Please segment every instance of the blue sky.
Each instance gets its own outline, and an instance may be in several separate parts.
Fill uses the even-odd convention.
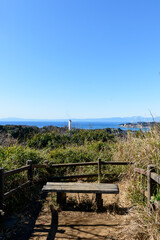
[[[60,0],[0,0],[0,118],[9,117],[15,117],[45,119],[123,117],[138,115],[150,117],[150,110],[154,116],[160,116],[160,13],[160,0]]]

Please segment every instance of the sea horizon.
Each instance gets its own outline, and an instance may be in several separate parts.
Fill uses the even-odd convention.
[[[149,117],[140,116],[136,115],[138,116],[116,117],[99,117],[81,118],[60,118],[50,119],[30,118],[9,117],[0,118],[0,122],[37,122],[62,122],[70,120],[78,122],[115,122],[122,123],[135,122],[133,123],[140,122],[147,122],[156,121],[160,121],[160,116],[155,117],[147,116]]]
[[[136,131],[140,129],[141,128],[130,128],[120,127],[119,125],[127,122],[120,122],[96,121],[90,121],[92,122],[86,121],[78,121],[72,120],[72,128],[75,129],[91,129],[89,130],[102,129],[109,128],[125,130],[132,130]],[[40,128],[48,126],[63,127],[68,127],[68,120],[54,121],[49,120],[51,121],[0,121],[0,125],[16,125],[33,126]]]

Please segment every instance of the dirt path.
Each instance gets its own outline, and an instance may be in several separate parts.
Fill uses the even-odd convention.
[[[112,195],[103,195],[104,211],[100,213],[93,211],[76,211],[76,207],[71,211],[69,207],[64,211],[54,211],[51,218],[50,203],[51,197],[48,197],[36,222],[32,236],[31,235],[30,240],[42,240],[49,239],[62,240],[74,239],[78,240],[83,239],[99,239],[118,240],[116,239],[125,240],[145,240],[146,238],[141,229],[138,223],[138,215],[136,210],[131,204],[128,198],[127,193],[128,184],[126,182],[122,182],[119,184],[120,192],[119,197]],[[91,194],[84,197],[84,195],[75,195],[80,203],[84,199],[91,202],[93,196]]]

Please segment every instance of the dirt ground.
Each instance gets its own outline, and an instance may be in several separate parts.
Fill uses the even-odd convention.
[[[49,240],[53,239],[58,240],[64,239],[63,240],[73,239],[77,240],[84,239],[89,239],[126,240],[142,240],[146,239],[146,237],[139,225],[138,215],[137,211],[132,205],[128,198],[127,194],[128,182],[121,182],[119,185],[120,192],[118,196],[114,195],[102,195],[104,208],[102,212],[97,212],[88,207],[88,209],[84,207],[83,211],[80,211],[80,207],[77,208],[81,201],[88,206],[89,206],[89,202],[93,203],[93,194],[84,195],[76,194],[71,194],[67,195],[68,199],[68,207],[64,210],[53,210],[51,215],[50,204],[53,204],[52,196],[48,196],[38,217],[35,223],[33,231],[30,240]],[[72,196],[72,204],[73,200],[77,199],[77,206],[70,208],[70,200]]]

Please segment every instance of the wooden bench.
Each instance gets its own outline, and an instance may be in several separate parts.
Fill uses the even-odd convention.
[[[68,182],[47,182],[47,184],[43,186],[42,191],[45,192],[56,192],[57,194],[57,203],[63,206],[66,202],[66,193],[92,193],[96,194],[96,204],[98,209],[100,209],[103,205],[102,193],[103,194],[117,194],[119,193],[119,189],[117,184],[96,183],[86,183]]]

